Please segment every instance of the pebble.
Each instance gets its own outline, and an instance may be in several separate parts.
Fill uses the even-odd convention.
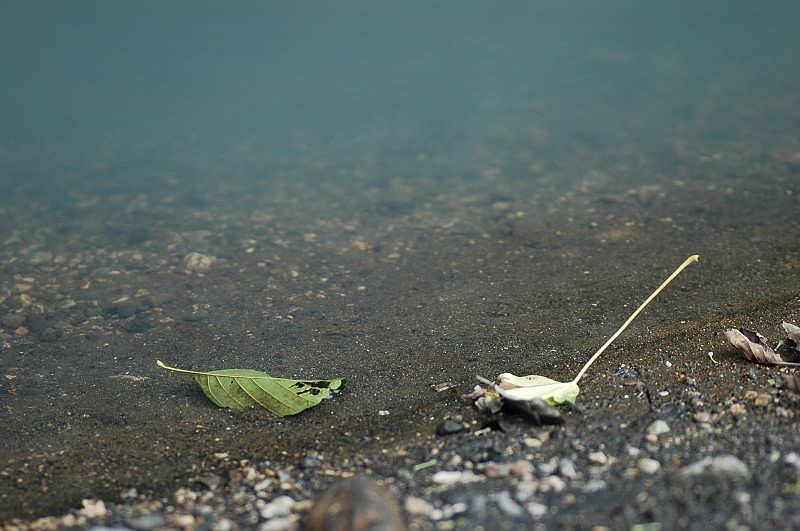
[[[648,458],[644,458],[639,460],[637,464],[637,468],[642,472],[646,474],[653,474],[659,471],[661,467],[661,463],[657,460]]]
[[[711,421],[711,414],[706,411],[701,411],[694,414],[693,418],[697,423],[702,424],[709,424]]]
[[[283,495],[277,497],[261,509],[260,515],[266,519],[270,519],[281,516],[286,516],[290,514],[295,504],[295,500],[289,496]]]
[[[197,252],[190,252],[184,256],[183,261],[184,268],[190,271],[197,272],[203,272],[209,270],[216,261],[215,256],[207,255]]]
[[[409,495],[405,498],[404,505],[404,509],[408,514],[416,516],[427,516],[432,512],[434,508],[433,504],[426,500],[418,497]]]
[[[258,527],[258,531],[288,531],[298,529],[298,524],[296,516],[283,516],[281,517],[275,518],[264,523]]]
[[[746,464],[737,457],[733,455],[728,454],[714,457],[709,456],[701,459],[681,469],[681,474],[687,478],[691,478],[702,475],[707,475],[718,476],[734,480],[749,479],[750,472]]]
[[[670,427],[666,421],[660,419],[651,423],[646,430],[647,434],[657,436],[661,435],[670,431]]]
[[[105,517],[107,510],[105,504],[102,500],[94,499],[85,499],[81,501],[83,508],[79,511],[82,515],[92,519]]]
[[[571,459],[567,458],[563,458],[559,461],[558,468],[560,476],[569,479],[575,479],[578,475],[575,464]]]
[[[566,482],[558,476],[548,476],[542,480],[541,487],[541,491],[548,491],[559,492],[563,491],[566,486]]]
[[[453,434],[458,433],[464,430],[464,427],[462,423],[452,419],[447,419],[442,422],[437,426],[436,431],[437,436],[444,436]]]
[[[608,461],[608,457],[602,451],[590,452],[588,456],[589,461],[595,464],[602,465],[606,464]]]
[[[133,528],[140,531],[149,531],[158,528],[162,528],[166,526],[166,521],[160,514],[154,513],[144,515],[134,518],[128,524]]]
[[[440,486],[458,484],[468,484],[479,480],[475,473],[470,470],[466,470],[464,471],[440,471],[435,473],[431,478],[433,482]]]
[[[754,405],[762,407],[769,405],[772,401],[772,397],[770,395],[763,393],[759,393],[754,400]]]
[[[800,469],[800,454],[794,451],[790,451],[792,452],[788,452],[784,458],[784,462],[789,465],[797,469]]]
[[[515,501],[513,499],[508,491],[501,491],[494,495],[493,499],[502,513],[513,518],[522,518],[525,513],[524,509]]]
[[[583,491],[587,492],[597,492],[606,488],[608,483],[600,479],[591,479],[585,483]]]
[[[546,515],[549,509],[547,505],[543,503],[537,502],[533,502],[526,504],[525,508],[532,518],[539,519]]]

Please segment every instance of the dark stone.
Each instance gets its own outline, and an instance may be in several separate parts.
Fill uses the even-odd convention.
[[[142,310],[141,306],[135,301],[130,300],[119,303],[116,307],[116,311],[117,315],[120,319],[125,319],[130,317]]]
[[[51,327],[48,327],[41,333],[40,338],[42,341],[47,342],[55,341],[62,336],[62,331]]]
[[[154,326],[147,321],[143,319],[136,319],[128,325],[125,330],[129,333],[144,333]]]
[[[150,307],[158,307],[171,301],[175,298],[171,294],[164,292],[153,292],[144,298],[144,304]]]
[[[32,311],[27,313],[26,320],[26,325],[29,331],[33,332],[34,334],[39,335],[48,327],[48,323],[46,319],[38,314]]]
[[[26,320],[25,316],[21,314],[12,314],[0,316],[0,325],[6,328],[13,329],[19,328],[19,327],[24,325]]]

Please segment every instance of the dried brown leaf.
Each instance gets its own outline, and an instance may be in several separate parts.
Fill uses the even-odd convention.
[[[788,337],[793,341],[794,341],[795,345],[800,346],[800,327],[785,321],[782,325]]]
[[[745,356],[749,360],[769,365],[777,365],[800,366],[800,364],[785,362],[772,348],[768,346],[764,337],[760,333],[741,328],[733,328],[723,331],[726,337],[730,343],[741,351]]]

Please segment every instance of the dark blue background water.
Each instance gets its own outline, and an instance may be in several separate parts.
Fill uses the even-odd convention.
[[[445,174],[473,169],[509,147],[533,150],[543,160],[573,142],[592,153],[670,150],[675,141],[703,142],[712,151],[718,143],[761,138],[797,125],[799,7],[796,2],[359,2],[84,2],[4,2],[0,10],[0,182],[5,190],[24,179],[58,181],[65,172],[104,168],[95,179],[136,179],[120,167],[140,167],[139,178],[176,171],[182,180],[215,166],[221,175],[239,173],[259,180],[258,171],[318,159],[347,169],[368,153],[385,162],[371,179],[416,173]]]

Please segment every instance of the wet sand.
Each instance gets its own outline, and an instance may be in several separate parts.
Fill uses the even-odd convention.
[[[748,363],[723,339],[722,330],[733,325],[752,328],[778,341],[781,321],[799,322],[800,222],[797,150],[736,145],[708,152],[685,147],[656,156],[643,154],[635,165],[605,156],[568,158],[564,152],[542,161],[523,151],[491,159],[457,176],[446,171],[384,179],[370,158],[347,165],[301,162],[287,174],[241,178],[154,179],[127,189],[80,177],[63,196],[48,202],[23,182],[0,210],[6,237],[0,250],[1,400],[5,433],[0,442],[0,521],[60,514],[92,497],[114,502],[128,489],[161,498],[202,474],[223,474],[226,461],[244,459],[298,472],[309,454],[322,462],[316,476],[309,471],[304,493],[314,499],[342,473],[367,472],[393,487],[398,497],[415,496],[442,502],[449,489],[433,486],[431,474],[447,468],[445,454],[479,462],[488,448],[498,463],[527,459],[535,465],[569,457],[582,476],[539,498],[551,510],[537,520],[547,526],[580,527],[586,522],[618,528],[656,520],[671,528],[728,522],[777,528],[796,526],[796,470],[783,461],[797,446],[798,395],[777,388],[778,375],[788,370]],[[666,275],[692,253],[701,258],[664,291],[585,376],[576,406],[564,407],[564,427],[535,427],[513,417],[503,429],[474,435],[488,420],[460,395],[473,389],[476,375],[492,378],[503,371],[571,379],[584,362]],[[158,369],[155,360],[190,369],[250,368],[289,378],[348,378],[343,393],[295,417],[277,418],[263,410],[225,410],[212,405],[189,377]],[[705,456],[736,455],[753,474],[742,482],[699,481],[686,488],[679,480],[682,469]],[[217,258],[207,270],[187,270],[183,258],[193,251]],[[447,437],[434,435],[437,425],[454,416],[471,428]],[[519,521],[491,504],[485,520],[512,527]],[[646,428],[661,418],[671,431],[648,442]],[[589,473],[593,451],[613,458],[608,467]],[[511,481],[490,479],[474,489],[501,492]],[[654,458],[661,466],[651,474],[636,469],[641,458]],[[597,492],[584,488],[593,473],[605,483]],[[409,473],[414,465],[436,458],[437,465]],[[533,436],[543,444],[531,449],[521,442]],[[642,383],[635,391],[625,383],[632,378]]]

